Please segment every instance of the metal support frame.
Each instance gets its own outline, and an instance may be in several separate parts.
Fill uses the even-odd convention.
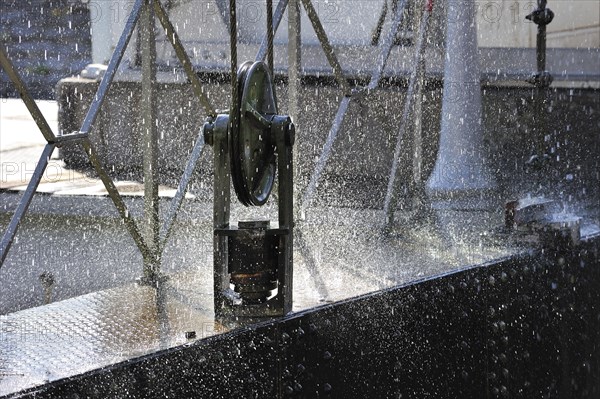
[[[410,74],[408,87],[404,104],[400,125],[393,157],[390,175],[388,182],[383,208],[386,222],[386,229],[393,222],[394,216],[394,211],[397,204],[397,188],[396,179],[400,163],[400,155],[403,148],[403,142],[406,129],[413,104],[413,100],[416,96],[415,91],[420,84],[418,76],[422,74],[424,67],[424,43],[427,36],[429,24],[429,20],[432,9],[427,3],[422,15],[419,27],[414,59],[414,67]],[[420,101],[415,102],[420,104]]]
[[[397,32],[401,25],[406,5],[408,0],[402,0],[396,5],[391,26],[385,38],[378,44],[379,53],[376,65],[372,73],[368,86],[362,90],[352,90],[347,86],[347,79],[341,75],[341,68],[319,20],[315,10],[309,0],[301,0],[304,5],[323,48],[334,70],[336,77],[345,94],[341,101],[330,129],[324,146],[304,193],[299,208],[300,215],[304,219],[306,210],[310,204],[318,183],[328,161],[334,143],[340,130],[352,98],[368,95],[370,91],[378,87],[391,52]]]
[[[278,290],[274,297],[261,304],[238,306],[240,300],[230,288],[230,258],[233,249],[229,246],[232,237],[237,235],[238,229],[230,225],[231,189],[231,161],[229,129],[231,115],[221,114],[216,119],[205,124],[206,141],[213,145],[215,170],[214,182],[213,220],[214,235],[214,292],[215,314],[220,317],[237,316],[263,317],[274,316],[282,316],[290,312],[292,307],[294,210],[293,209],[293,147],[295,134],[292,125],[282,117],[275,117],[281,120],[273,123],[271,133],[276,148],[278,168],[278,228],[268,229],[266,234],[275,236],[276,246],[278,250],[277,262],[278,266],[277,271]]]
[[[191,62],[160,0],[136,0],[97,92],[79,131],[55,138],[39,112],[32,109],[31,104],[35,104],[29,97],[25,88],[12,67],[7,65],[8,59],[2,52],[2,65],[16,85],[48,142],[54,146],[76,143],[82,144],[89,159],[102,181],[132,237],[143,256],[145,264],[145,278],[152,283],[159,274],[160,258],[165,247],[192,174],[204,148],[204,137],[199,134],[161,230],[159,226],[158,204],[157,163],[158,144],[157,140],[155,103],[156,99],[156,50],[154,40],[154,17],[159,20],[184,69],[195,94],[209,117],[216,117],[216,111],[211,105],[194,70]],[[144,151],[145,214],[144,235],[140,230],[125,204],[113,181],[104,169],[88,136],[103,104],[120,63],[140,17],[143,24],[141,34],[142,68],[142,88],[144,101],[142,105],[142,118],[147,146]],[[290,108],[292,116],[297,120],[301,69],[300,32],[300,1],[304,7],[344,95],[333,123],[323,152],[300,205],[301,215],[309,203],[319,178],[325,167],[332,146],[340,129],[351,100],[352,92],[341,66],[313,5],[311,0],[280,0],[272,18],[268,18],[272,25],[262,42],[256,59],[272,58],[272,41],[287,6],[290,1],[288,32],[290,39],[288,53],[290,77]],[[393,45],[394,38],[400,26],[407,0],[400,0],[396,7],[392,25],[388,34],[379,46],[381,51],[367,90],[377,88]],[[38,185],[33,178],[22,202],[21,212],[16,214],[3,239],[1,261],[5,259],[19,223]],[[234,75],[237,71],[237,43],[236,2],[230,0],[232,95],[236,99],[237,91]],[[42,161],[40,175],[45,167]]]
[[[144,234],[148,247],[148,253],[144,254],[144,280],[151,282],[155,281],[160,273],[160,248],[158,177],[158,143],[156,105],[156,44],[154,7],[152,7],[152,0],[146,0],[142,12],[140,29],[141,33],[141,67],[142,71],[141,92],[143,100],[141,104],[141,108],[143,147],[144,212]]]
[[[2,238],[0,249],[0,268],[6,258],[16,235],[20,223],[30,204],[54,148],[72,144],[81,144],[90,162],[103,183],[119,214],[145,261],[144,281],[153,284],[159,275],[160,258],[172,230],[173,224],[186,192],[189,181],[204,147],[203,135],[200,134],[188,161],[176,193],[173,199],[161,232],[159,228],[158,201],[157,156],[158,150],[156,120],[156,67],[155,63],[156,55],[154,33],[155,15],[161,23],[169,40],[181,62],[195,94],[209,116],[215,116],[216,112],[205,95],[199,79],[194,71],[190,60],[176,32],[159,0],[136,0],[111,58],[109,64],[79,131],[60,136],[55,136],[4,50],[0,47],[0,65],[6,72],[18,91],[47,142],[39,162],[17,209]],[[144,100],[142,104],[142,119],[147,145],[144,151],[145,215],[145,238],[110,176],[106,171],[89,137],[91,131],[97,118],[140,17],[142,18],[142,91]]]
[[[272,17],[272,30],[274,36],[276,33],[282,20],[287,7],[290,0],[280,0],[277,5]],[[259,49],[255,58],[255,61],[265,61],[268,53],[269,47],[269,38],[266,34],[262,41]],[[293,4],[296,0],[291,0]],[[267,22],[267,26],[269,26],[269,22]]]
[[[534,86],[533,93],[533,113],[535,120],[533,127],[533,134],[537,143],[534,153],[526,163],[525,166],[529,172],[537,172],[537,176],[533,179],[537,180],[534,190],[538,192],[543,191],[544,185],[542,182],[550,160],[550,156],[542,138],[547,134],[547,112],[546,105],[548,93],[548,89],[553,80],[552,74],[546,70],[546,26],[553,21],[554,14],[547,6],[547,0],[537,0],[537,7],[528,15],[525,18],[537,24],[536,49],[536,59],[537,71],[532,74],[526,81]]]
[[[351,93],[351,88],[346,78],[343,74],[343,70],[338,60],[334,50],[329,40],[324,28],[312,3],[311,0],[301,0],[311,23],[323,50],[327,59],[333,70],[336,80],[342,89],[345,96],[349,96]]]

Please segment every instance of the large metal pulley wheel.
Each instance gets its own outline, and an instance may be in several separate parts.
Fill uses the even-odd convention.
[[[246,62],[239,68],[237,76],[238,94],[238,100],[234,99],[230,113],[230,125],[229,144],[231,160],[231,175],[235,191],[240,202],[245,205],[261,206],[266,202],[272,190],[275,178],[276,168],[275,143],[271,136],[271,122],[277,114],[277,106],[273,89],[272,79],[267,65],[263,62]]]

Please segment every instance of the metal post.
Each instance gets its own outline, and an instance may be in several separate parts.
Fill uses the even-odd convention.
[[[547,132],[547,120],[546,113],[547,91],[553,80],[552,75],[546,69],[546,25],[553,21],[554,13],[546,7],[547,0],[537,0],[538,7],[525,17],[538,25],[536,44],[536,53],[537,71],[527,81],[534,86],[534,112],[533,135],[537,143],[536,153],[534,153],[526,163],[525,168],[531,172],[539,172],[532,180],[538,180],[536,183],[536,189],[541,189],[545,180],[545,168],[548,164],[550,158],[545,147],[543,138]]]
[[[43,176],[46,167],[56,145],[50,143],[45,146],[39,161],[36,166],[35,170],[24,194],[18,206],[0,243],[0,267],[1,267],[5,259],[12,244],[20,223],[30,204],[32,199]]]
[[[144,207],[144,233],[148,249],[144,257],[144,279],[149,283],[155,282],[160,272],[160,242],[159,211],[158,182],[158,143],[156,109],[156,53],[154,7],[151,0],[145,0],[140,26],[141,38],[142,68],[142,96],[141,109],[143,136]]]
[[[421,76],[421,67],[424,67],[424,56],[425,42],[427,35],[429,24],[429,19],[431,10],[428,7],[422,14],[421,20],[419,24],[417,42],[415,46],[415,54],[413,68],[409,78],[409,83],[403,109],[401,123],[399,129],[392,165],[384,202],[384,214],[386,218],[386,226],[389,226],[393,222],[395,209],[398,199],[398,184],[396,181],[400,164],[401,153],[404,147],[404,138],[406,127],[409,122],[410,115],[415,109],[413,104],[420,103],[419,79]],[[417,138],[413,137],[412,146]],[[413,113],[413,120],[416,115]],[[413,102],[416,97],[417,101]],[[407,143],[411,140],[408,138]]]
[[[299,92],[301,84],[301,31],[300,8],[299,0],[290,0],[288,7],[288,101],[288,112],[294,123],[298,132],[301,128],[299,124]],[[298,178],[300,174],[299,150],[298,137],[293,150],[294,165],[296,165],[294,181],[299,182]],[[297,197],[294,203],[298,204]]]
[[[213,223],[214,230],[223,229],[229,227],[231,194],[230,189],[231,184],[230,179],[230,161],[227,131],[227,127],[229,124],[229,117],[218,115],[214,123],[215,126],[212,138],[206,140],[209,144],[212,143],[214,152],[214,191],[213,214]],[[227,254],[228,250],[227,241],[227,237],[223,235],[215,235],[214,242],[214,294],[215,314],[219,314],[224,310],[220,308],[224,303],[224,293],[229,286],[229,280],[227,266]]]
[[[435,208],[454,210],[482,210],[495,208],[494,200],[498,197],[493,194],[497,186],[492,172],[485,160],[485,144],[483,139],[481,89],[475,17],[475,0],[459,0],[448,4],[447,30],[442,111],[442,117],[438,153],[434,169],[427,182],[427,193]]]

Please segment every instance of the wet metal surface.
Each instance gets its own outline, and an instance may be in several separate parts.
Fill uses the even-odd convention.
[[[172,297],[166,301],[171,338],[166,339],[151,289],[136,289],[128,294],[136,305],[89,300],[82,308],[68,306],[73,300],[54,305],[53,311],[62,308],[66,318],[72,317],[83,326],[77,332],[84,335],[105,323],[112,323],[108,315],[118,313],[118,319],[132,327],[123,329],[124,335],[108,328],[105,339],[96,339],[68,351],[100,363],[97,349],[109,350],[118,354],[101,360],[107,362],[141,355],[145,344],[148,354],[114,366],[44,385],[16,396],[42,398],[67,397],[113,397],[117,398],[188,397],[342,398],[395,397],[477,398],[488,397],[581,399],[598,397],[600,371],[598,313],[600,296],[595,288],[600,281],[598,255],[599,235],[587,238],[580,247],[569,250],[527,251],[470,268],[462,268],[427,279],[296,313],[288,317],[233,330],[227,333],[168,349],[184,339],[175,332],[195,327],[205,319],[200,298],[194,302]],[[41,375],[53,362],[46,351],[30,343],[22,346],[26,351],[14,352],[13,359],[37,356],[41,360],[30,365]],[[173,284],[181,295],[198,282],[189,276],[181,276],[186,285]],[[227,329],[210,323],[211,330],[196,330],[197,338],[204,338]],[[173,303],[187,303],[193,314]],[[11,376],[0,383],[6,393]],[[77,313],[86,308],[86,315],[71,316],[70,309]],[[2,358],[4,372],[12,358]],[[128,316],[127,309],[138,306],[137,311]],[[91,367],[79,359],[80,367]],[[72,342],[78,343],[84,339],[76,337]],[[67,361],[78,361],[62,354]],[[48,316],[43,319],[60,324]],[[57,374],[45,377],[49,380],[56,378]],[[179,311],[179,319],[171,317]]]
[[[211,266],[208,262],[203,268],[173,273],[158,292],[154,288],[133,284],[97,292],[42,306],[0,316],[0,394],[7,394],[36,386],[186,343],[193,330],[197,340],[230,330],[214,321]],[[305,241],[318,266],[316,270],[307,269],[302,252],[295,252],[294,312],[298,312],[328,303],[343,300],[436,274],[454,270],[458,267],[493,260],[515,253],[515,249],[488,247],[468,243],[449,248],[425,227],[420,230],[412,229],[410,235],[399,227],[396,235],[384,239],[379,233],[381,212],[323,208],[311,210],[302,226]],[[322,233],[324,226],[336,239],[335,244],[323,239]],[[239,209],[234,209],[233,215],[238,217]]]
[[[204,338],[217,332],[220,327],[215,325],[211,304],[212,300],[210,280],[203,286],[194,289],[205,292],[194,295],[198,300],[193,303],[185,302],[186,291],[177,288],[178,282],[174,279],[164,287],[164,298],[153,288],[135,284],[93,293],[40,307],[25,310],[0,317],[0,396],[112,364],[141,355],[183,344],[187,341],[186,332],[195,331],[198,338]],[[201,280],[192,280],[201,284]]]

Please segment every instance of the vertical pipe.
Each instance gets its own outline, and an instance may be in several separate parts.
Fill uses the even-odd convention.
[[[300,0],[289,0],[288,9],[288,104],[288,113],[292,119],[298,133],[301,129],[299,122],[299,92],[301,84],[301,31],[300,8]],[[298,177],[300,176],[299,147],[300,140],[297,135],[295,145],[293,151],[293,157],[296,167],[294,173],[294,181],[299,182]],[[294,204],[299,203],[296,197]]]
[[[160,237],[158,185],[158,145],[156,109],[156,54],[155,31],[154,8],[151,0],[145,0],[140,28],[142,65],[142,98],[141,105],[143,148],[144,198],[144,230],[146,242],[148,246],[148,252],[144,259],[144,276],[148,282],[154,282],[160,273]]]
[[[483,137],[481,104],[481,91],[474,0],[459,0],[448,3],[446,50],[442,107],[442,118],[438,153],[434,169],[427,183],[427,192],[434,206],[446,209],[461,210],[488,209],[495,206],[493,196],[496,186],[495,179],[485,160],[485,146]]]
[[[232,104],[231,109],[233,109],[236,107],[233,107],[234,101],[237,101],[238,96],[237,73],[237,31],[236,0],[229,0],[229,6],[230,50],[230,65],[231,97]],[[233,122],[233,117],[229,119]]]
[[[536,45],[537,49],[536,53],[537,57],[537,66],[538,72],[542,73],[546,68],[546,24],[538,24],[538,31],[536,39]]]

